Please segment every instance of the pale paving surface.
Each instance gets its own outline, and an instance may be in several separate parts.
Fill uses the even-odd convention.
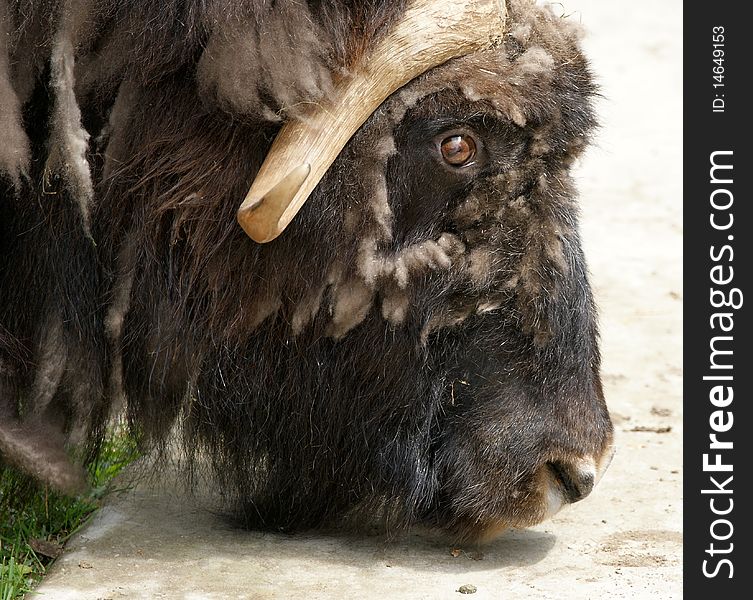
[[[682,216],[681,193],[681,3],[677,0],[635,0],[629,4],[592,0],[567,0],[564,6],[590,30],[586,45],[606,97],[600,107],[604,129],[579,170],[585,244],[601,314],[606,392],[617,426],[618,451],[611,467],[591,497],[531,531],[513,532],[485,549],[482,561],[463,554],[453,559],[448,545],[414,538],[390,545],[379,539],[349,539],[321,536],[284,537],[233,531],[205,510],[193,507],[186,498],[142,484],[101,511],[88,528],[72,540],[35,597],[47,599],[146,598],[207,599],[238,598],[578,598],[681,598],[682,527],[681,382],[681,266]],[[635,426],[672,427],[669,433],[630,432]],[[477,586],[477,594],[464,597],[454,590],[465,583]]]

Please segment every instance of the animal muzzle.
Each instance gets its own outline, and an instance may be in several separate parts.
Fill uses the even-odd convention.
[[[585,498],[590,494],[605,472],[611,462],[615,449],[611,443],[600,455],[548,461],[545,465],[543,481],[546,488],[547,505],[544,518],[552,517],[563,505],[577,502]]]
[[[549,468],[554,479],[554,483],[566,502],[571,503],[577,502],[590,494],[594,486],[596,473],[593,460],[587,461],[579,461],[580,464],[576,463],[568,463],[560,461],[555,461],[547,463],[547,467]]]

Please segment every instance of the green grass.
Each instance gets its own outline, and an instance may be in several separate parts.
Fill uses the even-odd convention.
[[[98,461],[89,468],[90,490],[87,495],[74,498],[64,496],[37,485],[32,479],[4,466],[0,466],[0,600],[15,600],[23,597],[44,574],[54,559],[42,553],[63,545],[87,520],[99,506],[102,498],[112,491],[111,480],[128,464],[139,457],[134,442],[119,429],[113,432],[104,445]]]

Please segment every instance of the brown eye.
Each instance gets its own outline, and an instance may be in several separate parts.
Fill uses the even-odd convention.
[[[447,137],[442,141],[440,146],[442,157],[446,163],[456,167],[466,166],[472,163],[476,155],[476,144],[474,140],[471,136],[463,134],[458,134]]]

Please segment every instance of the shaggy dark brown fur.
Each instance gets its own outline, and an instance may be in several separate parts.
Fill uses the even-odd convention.
[[[176,423],[187,455],[211,461],[222,493],[248,526],[290,529],[315,526],[381,513],[395,529],[422,522],[466,538],[482,536],[505,525],[525,526],[548,516],[545,482],[567,461],[604,457],[611,443],[611,427],[600,384],[595,313],[578,236],[576,197],[568,173],[593,128],[591,77],[572,25],[523,0],[510,1],[505,44],[436,67],[392,95],[352,138],[295,220],[278,240],[262,247],[247,239],[234,216],[281,123],[298,115],[298,106],[325,97],[402,13],[404,2],[123,1],[65,0],[28,3],[0,1],[11,44],[0,55],[0,98],[10,90],[23,108],[3,113],[18,153],[0,153],[0,356],[0,406],[14,421],[59,423],[71,443],[85,445],[94,457],[110,410],[124,392],[131,427],[145,448],[163,447]],[[455,130],[474,136],[480,146],[477,164],[463,170],[448,168],[437,154],[435,140]]]

